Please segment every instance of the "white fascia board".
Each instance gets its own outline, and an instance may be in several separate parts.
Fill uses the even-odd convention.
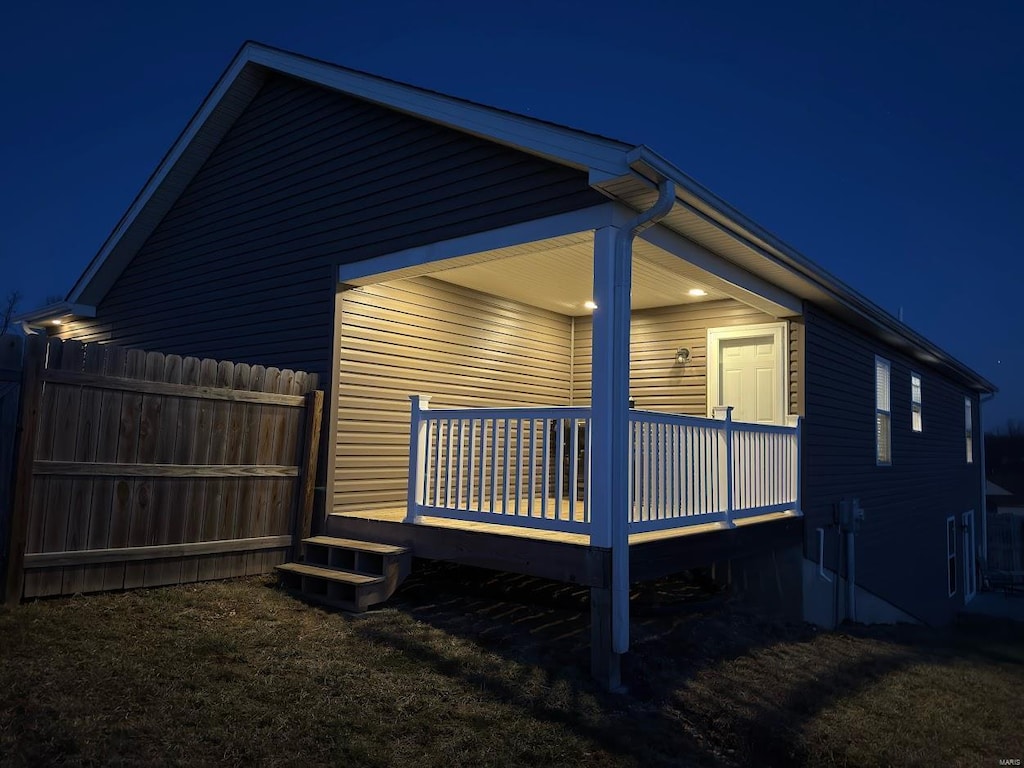
[[[416,247],[369,259],[340,265],[338,269],[338,282],[351,285],[369,284],[377,281],[377,276],[459,257],[595,229],[612,224],[620,207],[610,202],[588,208]]]
[[[167,176],[200,132],[207,120],[223,99],[248,62],[247,46],[236,57],[209,94],[174,144],[104,243],[102,247],[68,294],[68,301],[77,302],[89,284],[100,270],[118,243],[161,186]]]
[[[615,177],[629,171],[625,160],[629,145],[481,105],[476,104],[303,57],[249,43],[244,51],[250,61],[295,77],[468,133],[544,156],[585,170],[597,169]]]
[[[661,225],[656,225],[641,233],[639,237],[734,286],[751,298],[758,298],[769,301],[781,309],[780,316],[793,315],[801,315],[803,310],[802,299],[756,276],[698,244]]]

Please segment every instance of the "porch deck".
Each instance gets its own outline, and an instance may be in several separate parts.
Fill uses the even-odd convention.
[[[419,557],[460,563],[602,588],[610,585],[610,549],[592,546],[588,535],[510,525],[422,516],[414,524],[405,522],[406,510],[398,506],[354,512],[336,512],[328,516],[327,533],[341,537],[358,538],[408,547]],[[644,581],[734,558],[769,550],[785,542],[799,541],[802,517],[794,510],[745,517],[729,523],[719,521],[629,535],[631,581]],[[583,502],[576,502],[572,517],[583,517]],[[568,513],[567,500],[562,500],[563,512]]]

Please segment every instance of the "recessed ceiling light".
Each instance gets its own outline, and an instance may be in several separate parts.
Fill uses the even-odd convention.
[[[597,305],[593,300],[588,300],[584,302],[584,308],[591,310],[597,310]]]
[[[694,297],[700,297],[708,295],[705,290],[698,288],[693,288],[688,291],[688,295]]]
[[[62,324],[62,321],[59,319],[53,319],[52,321],[51,319],[51,324],[57,326]]]

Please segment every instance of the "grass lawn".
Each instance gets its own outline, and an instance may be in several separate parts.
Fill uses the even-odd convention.
[[[269,578],[41,601],[0,611],[0,764],[18,766],[111,764],[425,766],[928,765],[998,765],[998,758],[1024,758],[1024,734],[1019,703],[1024,689],[1024,632],[1011,624],[937,632],[914,628],[855,629],[841,634],[764,623],[681,579],[653,584],[635,594],[633,648],[624,670],[630,693],[608,696],[591,684],[587,670],[587,594],[574,587],[450,566],[422,564],[387,607],[359,617],[312,608],[277,591]]]

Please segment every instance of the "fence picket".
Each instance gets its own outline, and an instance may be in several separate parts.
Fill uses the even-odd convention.
[[[76,551],[87,548],[93,515],[93,502],[96,480],[92,478],[75,478],[72,483],[69,521],[63,551]],[[80,394],[78,435],[74,458],[75,462],[95,462],[98,445],[101,391],[91,388],[84,388]],[[61,594],[74,594],[85,590],[87,570],[96,566],[81,566],[64,568]],[[103,360],[103,348],[94,344],[85,346],[83,369],[86,373],[98,374],[102,372]]]

